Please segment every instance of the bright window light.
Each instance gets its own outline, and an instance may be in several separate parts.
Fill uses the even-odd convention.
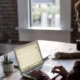
[[[31,27],[60,27],[60,0],[43,0],[45,1],[39,0],[31,0]]]

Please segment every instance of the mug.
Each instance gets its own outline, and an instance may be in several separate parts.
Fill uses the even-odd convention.
[[[80,39],[76,40],[76,44],[77,50],[80,50],[80,40],[78,40]]]

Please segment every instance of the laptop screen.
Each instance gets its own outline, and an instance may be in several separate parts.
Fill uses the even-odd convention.
[[[39,47],[37,42],[32,43],[30,45],[30,43],[27,45],[25,45],[21,47],[15,49],[16,56],[18,61],[21,72],[27,71],[28,70],[36,65],[37,65],[42,62],[42,58],[40,52]]]

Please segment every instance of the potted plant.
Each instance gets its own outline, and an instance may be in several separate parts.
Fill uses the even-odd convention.
[[[6,72],[13,72],[13,67],[14,69],[13,62],[10,60],[12,59],[9,59],[8,55],[4,55],[2,63],[3,67],[3,71]]]

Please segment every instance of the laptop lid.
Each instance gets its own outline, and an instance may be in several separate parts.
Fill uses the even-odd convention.
[[[25,74],[23,73],[28,72],[33,69],[38,65],[42,63],[43,61],[41,54],[40,47],[39,49],[38,41],[35,41],[30,43],[17,47],[14,49],[17,60],[21,74]]]

